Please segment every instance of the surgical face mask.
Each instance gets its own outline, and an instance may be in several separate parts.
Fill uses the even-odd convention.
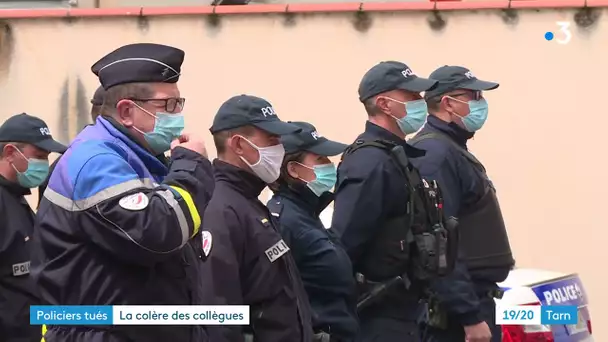
[[[22,152],[17,149],[17,150],[26,161],[28,165],[26,170],[23,172],[18,171],[14,164],[12,165],[17,174],[17,178],[18,182],[22,187],[27,188],[33,188],[37,187],[44,182],[47,177],[49,173],[49,164],[48,160],[34,159],[25,157]]]
[[[320,197],[323,193],[328,192],[334,187],[337,180],[337,171],[335,165],[332,163],[320,165],[316,165],[312,167],[299,163],[302,166],[307,168],[313,170],[315,175],[315,179],[308,182],[302,179],[302,181],[306,182],[308,187],[316,196]]]
[[[149,115],[155,118],[155,122],[154,129],[150,132],[143,132],[134,126],[134,129],[143,134],[146,141],[154,153],[160,154],[170,150],[171,142],[179,137],[183,132],[185,125],[184,117],[182,113],[171,113],[157,112],[153,114],[136,104],[136,106]]]
[[[405,102],[398,101],[390,98],[386,98],[395,102],[401,103],[405,105],[405,116],[401,118],[393,117],[396,121],[401,131],[406,135],[417,132],[424,124],[426,120],[428,112],[427,107],[426,101],[423,99]]]
[[[461,116],[457,114],[453,113],[455,115],[461,118],[463,124],[465,129],[470,132],[475,132],[480,129],[485,123],[488,117],[488,102],[483,98],[479,100],[474,100],[468,101],[469,110],[469,114],[465,116]],[[462,103],[466,103],[465,102],[451,97],[449,98]]]
[[[247,139],[241,136],[238,136],[247,142],[259,152],[259,160],[255,164],[250,164],[244,157],[240,156],[240,157],[262,181],[268,184],[274,183],[279,177],[281,167],[285,153],[283,145],[281,144],[265,147],[259,147]]]

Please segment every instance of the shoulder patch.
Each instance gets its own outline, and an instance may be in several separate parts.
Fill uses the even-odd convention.
[[[130,195],[126,196],[120,199],[119,204],[123,209],[134,211],[141,210],[147,207],[149,203],[148,197],[144,193],[140,192]]]
[[[266,250],[265,253],[268,258],[270,262],[274,262],[290,250],[286,243],[285,243],[283,239],[282,239]]]
[[[13,276],[18,276],[25,275],[30,273],[30,261],[29,261],[21,263],[12,265]]]
[[[209,256],[210,251],[212,247],[213,237],[212,239],[212,234],[208,231],[202,231],[202,246],[203,252],[205,256]]]

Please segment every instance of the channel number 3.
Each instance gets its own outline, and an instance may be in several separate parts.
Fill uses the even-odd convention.
[[[562,33],[562,37],[561,39],[557,39],[556,42],[563,45],[568,44],[572,38],[572,34],[570,30],[570,23],[568,22],[556,22],[556,24],[560,27],[561,35]]]

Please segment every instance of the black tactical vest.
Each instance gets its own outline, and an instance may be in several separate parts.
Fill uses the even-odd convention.
[[[446,135],[434,132],[417,136],[410,140],[410,145],[425,139],[438,139],[448,142],[455,148],[473,165],[484,185],[484,194],[475,204],[460,211],[458,219],[459,239],[459,253],[460,257],[471,271],[478,269],[505,269],[504,279],[493,279],[498,282],[503,281],[515,263],[512,253],[504,221],[494,186],[487,176],[485,168],[477,158]]]
[[[421,178],[418,172],[409,161],[402,146],[389,141],[381,140],[368,141],[358,140],[347,148],[342,156],[342,160],[359,148],[370,147],[380,148],[388,153],[399,171],[403,174],[405,183],[410,195],[409,201],[405,203],[406,209],[405,214],[388,220],[382,227],[377,227],[377,232],[362,260],[356,271],[362,274],[368,280],[380,282],[399,276],[407,278],[412,281],[429,281],[436,277],[445,275],[453,269],[458,247],[455,225],[455,220],[446,221],[442,212],[442,201],[441,194],[436,182],[428,182]]]

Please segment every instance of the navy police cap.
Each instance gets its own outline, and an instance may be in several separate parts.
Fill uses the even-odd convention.
[[[274,135],[282,135],[297,132],[301,128],[280,120],[272,105],[267,101],[259,97],[248,95],[239,95],[231,98],[224,102],[219,109],[214,119],[210,132],[214,134],[218,132],[237,128],[249,125],[253,126]]]
[[[341,154],[348,146],[348,145],[328,139],[319,134],[317,130],[312,124],[305,122],[288,122],[300,128],[302,131],[282,136],[281,141],[287,154],[304,151],[327,157],[335,156]]]
[[[64,153],[68,147],[54,140],[50,132],[46,123],[40,118],[23,113],[8,118],[0,127],[0,142],[4,142],[25,143],[33,145],[47,152]]]
[[[439,96],[458,89],[463,89],[477,91],[485,91],[495,89],[499,87],[498,83],[480,80],[467,68],[459,66],[450,66],[446,65],[437,69],[431,73],[430,77],[438,81],[437,87],[425,93],[425,99],[428,99]]]
[[[437,81],[433,79],[429,79],[418,77],[406,64],[395,61],[383,61],[371,68],[363,77],[360,83],[358,91],[360,101],[363,102],[379,94],[390,91],[399,89],[418,93],[432,89],[436,86]]]
[[[138,82],[151,83],[161,82],[164,83],[175,83],[178,81],[185,53],[181,50],[173,47],[159,44],[147,43],[140,43],[122,46],[102,58],[91,67],[92,72],[98,77],[101,84],[105,90],[117,85]]]

